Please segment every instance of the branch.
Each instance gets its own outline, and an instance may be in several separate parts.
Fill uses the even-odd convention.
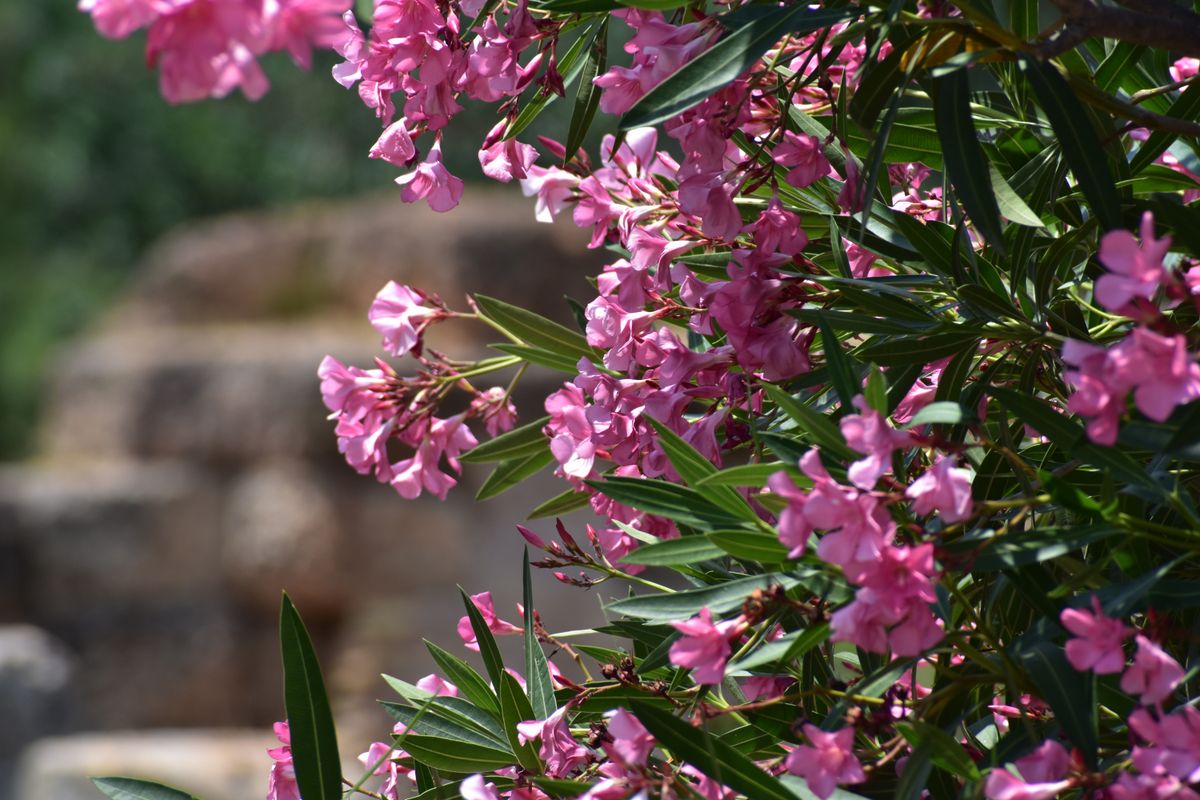
[[[1200,56],[1200,16],[1167,0],[1122,0],[1123,8],[1100,6],[1090,0],[1051,0],[1063,15],[1064,27],[1056,36],[1037,47],[1038,56],[1048,59],[1073,49],[1088,38],[1098,36],[1171,51],[1179,55]]]

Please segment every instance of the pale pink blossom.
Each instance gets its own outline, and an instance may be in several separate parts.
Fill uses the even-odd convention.
[[[501,796],[494,783],[486,782],[482,774],[474,774],[464,779],[459,786],[459,794],[463,800],[501,800]]]
[[[607,753],[626,767],[632,768],[644,766],[650,753],[654,749],[655,741],[647,729],[634,716],[624,709],[616,709],[606,715],[608,732],[612,737],[612,742],[604,742],[604,748]]]
[[[270,50],[287,50],[295,65],[307,70],[312,64],[312,48],[329,49],[339,49],[354,36],[343,22],[342,15],[350,10],[353,0],[268,0],[263,4],[266,11],[266,21],[271,31]]]
[[[519,740],[523,744],[536,739],[541,739],[539,754],[545,764],[546,774],[551,777],[565,777],[578,767],[588,762],[592,757],[591,752],[576,741],[571,734],[565,720],[567,708],[563,706],[544,721],[536,720],[521,722],[516,725]]]
[[[442,162],[440,139],[434,143],[425,159],[411,172],[396,178],[395,182],[402,187],[401,199],[408,204],[424,198],[432,210],[439,212],[445,212],[457,206],[462,196],[464,185],[462,180],[449,173]]]
[[[415,685],[419,688],[435,696],[442,696],[457,697],[459,694],[458,688],[435,673],[431,673],[417,681]]]
[[[1098,258],[1108,271],[1096,280],[1094,290],[1097,301],[1112,312],[1125,313],[1134,298],[1149,300],[1165,285],[1173,279],[1163,265],[1163,260],[1171,245],[1171,237],[1154,238],[1154,220],[1152,212],[1146,212],[1141,219],[1141,244],[1128,230],[1113,230],[1103,236],[1100,243]]]
[[[1061,624],[1074,636],[1066,643],[1066,655],[1072,666],[1079,671],[1091,670],[1098,674],[1113,674],[1123,671],[1126,661],[1122,643],[1134,632],[1118,619],[1111,618],[1104,614],[1097,596],[1093,594],[1091,602],[1092,611],[1070,608],[1063,610],[1060,616]]]
[[[669,652],[670,663],[675,666],[693,669],[693,679],[699,684],[717,684],[723,679],[726,665],[731,653],[730,639],[735,633],[741,623],[740,618],[714,623],[710,611],[702,607],[698,616],[687,621],[670,623],[684,636],[671,645]]]
[[[807,722],[803,728],[805,736],[811,744],[798,746],[787,755],[784,763],[788,772],[804,778],[811,792],[823,800],[832,795],[839,785],[850,785],[865,782],[867,777],[859,761],[853,752],[855,731],[851,726],[834,732],[826,732]]]
[[[971,514],[973,506],[972,491],[972,475],[969,470],[956,466],[956,460],[949,456],[940,456],[933,466],[910,484],[904,494],[912,500],[913,513],[924,516],[936,511],[944,522],[951,524],[967,519]]]
[[[79,0],[78,9],[91,15],[93,23],[100,34],[108,38],[119,39],[125,38],[135,31],[150,24],[169,7],[163,0]]]
[[[387,127],[369,151],[369,157],[384,160],[396,166],[405,167],[415,158],[417,152],[408,127],[409,123],[404,117]]]
[[[772,155],[776,164],[788,169],[785,179],[788,183],[798,188],[803,188],[830,174],[830,165],[824,154],[821,140],[814,136],[786,131],[782,140],[775,148]]]
[[[495,611],[492,597],[490,592],[483,592],[470,597],[491,632],[498,635],[518,634],[523,633],[523,628],[503,620],[498,617]],[[473,650],[478,650],[479,646],[469,616],[463,615],[457,625],[457,631],[465,646]]]
[[[428,296],[418,290],[389,281],[377,294],[368,312],[368,319],[371,325],[384,336],[383,346],[386,351],[395,356],[400,356],[412,350],[419,350],[425,327],[447,316],[443,310],[427,304],[429,300]]]
[[[855,461],[850,465],[847,474],[853,484],[864,490],[872,489],[880,477],[891,469],[891,454],[896,450],[911,446],[913,442],[910,432],[893,429],[880,413],[869,406],[862,395],[857,395],[852,401],[860,413],[845,415],[839,422],[841,432],[848,446],[867,457]],[[832,347],[841,346],[834,340],[826,345]]]
[[[1123,674],[1120,683],[1121,689],[1130,694],[1139,695],[1143,704],[1157,704],[1169,697],[1184,678],[1184,671],[1181,665],[1155,643],[1139,633],[1135,638],[1137,647],[1133,664]]]

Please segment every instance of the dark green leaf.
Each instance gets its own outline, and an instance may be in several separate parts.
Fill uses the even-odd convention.
[[[777,536],[767,533],[747,531],[714,531],[705,535],[708,541],[730,555],[740,559],[770,564],[787,560],[787,548],[782,545]]]
[[[859,383],[850,360],[844,351],[838,338],[827,322],[822,319],[820,326],[823,350],[831,381],[837,393],[843,410],[853,409],[852,399],[860,393]]]
[[[583,53],[590,43],[593,35],[589,29],[580,34],[558,61],[558,69],[565,85],[569,85],[581,72],[584,64]],[[506,130],[504,139],[512,139],[524,131],[543,111],[560,96],[553,92],[542,93],[539,91],[523,108]]]
[[[758,589],[766,590],[778,584],[788,589],[801,584],[801,580],[789,574],[774,573],[730,580],[716,585],[667,593],[638,596],[617,600],[605,606],[608,611],[640,619],[665,622],[686,619],[696,615],[701,608],[708,608],[712,614],[716,615],[738,608],[751,593]]]
[[[535,507],[530,513],[528,518],[533,519],[560,516],[588,506],[590,496],[587,492],[569,489]]]
[[[564,356],[573,357],[577,360],[582,357],[594,358],[596,354],[587,343],[583,335],[533,312],[487,296],[475,295],[474,300],[481,314],[507,333],[528,344]]]
[[[549,417],[545,416],[537,420],[509,431],[481,444],[460,456],[461,460],[467,463],[482,463],[522,459],[547,452],[549,447],[549,441],[542,428],[549,422]]]
[[[285,708],[289,726],[297,786],[304,800],[341,800],[342,775],[335,727],[319,666],[310,638],[297,610],[288,596],[284,593],[281,611],[280,628]]]
[[[709,97],[734,80],[756,62],[787,33],[800,35],[831,26],[859,12],[856,8],[812,9],[802,4],[782,7],[752,6],[723,16],[719,20],[731,30],[709,49],[684,65],[642,97],[621,119],[619,127],[623,130],[655,124],[676,115]]]
[[[485,680],[467,663],[425,639],[424,644],[437,665],[446,675],[447,679],[457,687],[463,696],[480,708],[494,715],[499,715],[499,706],[495,693]]]
[[[1120,200],[1102,146],[1086,112],[1076,95],[1052,63],[1038,61],[1029,56],[1022,55],[1017,63],[1030,84],[1060,143],[1063,155],[1088,201],[1092,212],[1106,231],[1121,227]]]
[[[658,435],[657,441],[675,469],[688,485],[694,487],[718,472],[718,468],[690,444],[667,426],[647,414],[642,417],[654,428]],[[759,518],[741,496],[732,487],[713,485],[704,493],[713,503],[732,515],[754,522]]]
[[[1095,700],[1095,677],[1093,673],[1080,673],[1071,666],[1061,648],[1046,641],[1038,641],[1021,649],[1016,655],[1043,699],[1049,704],[1064,731],[1075,746],[1079,748],[1087,765],[1093,769],[1097,766],[1098,746],[1098,709]]]
[[[555,462],[555,458],[548,448],[544,451],[521,458],[502,461],[495,468],[475,495],[477,501],[485,500],[505,492],[541,471],[546,467]]]
[[[493,343],[488,346],[494,349],[518,357],[530,363],[572,375],[578,374],[578,359],[572,355],[564,355],[541,348],[512,343]]]
[[[512,753],[491,747],[432,736],[413,734],[405,734],[397,739],[397,744],[413,756],[418,761],[436,770],[457,774],[468,774],[478,772],[488,772],[515,764],[515,759]]]
[[[499,686],[501,678],[505,673],[501,656],[493,635],[486,622],[471,597],[459,586],[470,623],[478,644],[480,654],[493,687]]]
[[[641,511],[666,517],[691,527],[706,529],[739,527],[744,520],[729,513],[695,490],[676,484],[660,480],[632,478],[611,477],[603,481],[587,480],[586,483],[612,499]]]
[[[685,536],[680,538],[642,545],[622,558],[622,563],[652,566],[671,566],[692,564],[726,556],[725,551],[702,536]]]
[[[930,760],[937,766],[955,775],[968,780],[977,780],[981,777],[978,768],[961,744],[952,735],[937,727],[915,719],[910,721],[896,724],[897,729],[914,748],[925,746],[930,754]]]
[[[517,724],[535,719],[535,714],[525,693],[512,675],[505,672],[499,690],[503,728],[509,740],[510,747],[523,767],[533,772],[541,772],[541,765],[534,746],[529,742],[522,744],[518,736]]]
[[[606,69],[606,61],[609,18],[605,17],[600,26],[581,73],[576,95],[575,104],[566,139],[566,161],[570,161],[580,148],[589,129],[597,109],[602,91],[600,87],[594,84],[593,80]]]
[[[943,151],[945,169],[967,214],[987,243],[1000,250],[1004,249],[999,207],[992,189],[988,163],[975,131],[970,108],[970,94],[966,69],[959,69],[932,80],[936,127]]]
[[[719,783],[756,800],[797,800],[797,796],[781,784],[779,780],[767,774],[747,757],[706,731],[696,729],[669,713],[644,703],[632,702],[630,707],[634,714],[656,738],[660,744],[671,752],[678,760],[693,766]]]
[[[425,735],[476,744],[485,747],[503,750],[506,746],[493,734],[483,734],[473,726],[465,725],[437,714],[432,710],[432,706],[419,708],[389,701],[380,701],[381,705],[393,719],[404,724],[408,730],[416,734]]]

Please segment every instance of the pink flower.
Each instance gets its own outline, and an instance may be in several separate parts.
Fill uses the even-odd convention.
[[[1072,785],[1069,780],[1040,783],[1028,783],[1002,768],[997,768],[990,773],[984,787],[985,797],[989,800],[1052,800]]]
[[[1151,640],[1139,633],[1135,638],[1137,646],[1133,665],[1126,670],[1120,681],[1120,688],[1130,694],[1140,695],[1142,704],[1156,704],[1170,696],[1183,679],[1184,671],[1178,662]]]
[[[959,522],[970,517],[973,505],[972,494],[972,473],[968,470],[955,466],[955,459],[948,456],[941,456],[930,469],[925,472],[910,485],[904,494],[912,500],[913,512],[924,517],[936,510],[943,521],[947,523]]]
[[[474,774],[464,779],[459,786],[459,794],[463,800],[502,800],[495,784],[490,782],[485,782],[482,774]]]
[[[1157,721],[1144,709],[1138,709],[1129,717],[1129,726],[1147,744],[1133,747],[1132,762],[1143,773],[1157,775],[1170,775],[1186,783],[1200,783],[1200,711],[1189,705],[1184,705]]]
[[[911,446],[913,442],[911,434],[890,427],[880,413],[869,407],[862,395],[857,395],[852,401],[860,413],[846,415],[839,422],[840,430],[850,448],[868,457],[853,462],[848,469],[848,476],[853,484],[864,490],[871,490],[880,477],[891,468],[891,455],[894,450]],[[829,346],[841,346],[832,341]]]
[[[1184,405],[1200,398],[1200,368],[1189,351],[1186,338],[1182,335],[1168,336],[1160,335],[1146,328],[1137,327],[1128,338],[1115,347],[1110,361],[1119,371],[1129,375],[1136,385],[1134,392],[1135,403],[1140,411],[1156,422],[1164,422],[1177,406]]]
[[[1094,290],[1097,301],[1110,310],[1122,314],[1135,297],[1150,300],[1161,287],[1172,279],[1162,262],[1171,244],[1170,236],[1155,240],[1153,214],[1146,211],[1141,220],[1141,246],[1131,233],[1125,230],[1110,231],[1101,239],[1098,257],[1109,272],[1096,280]]]
[[[782,253],[788,255],[795,255],[801,252],[808,242],[807,236],[797,215],[784,209],[777,195],[773,195],[766,208],[751,227],[755,243],[762,250]]]
[[[413,143],[408,127],[408,122],[404,117],[387,127],[369,151],[369,157],[384,160],[396,166],[405,167],[416,155],[416,149]]]
[[[388,743],[374,742],[369,746],[368,750],[357,757],[366,769],[374,766],[374,775],[384,777],[378,792],[389,800],[400,800],[400,778],[405,777],[411,780],[415,777],[415,771],[407,770],[401,766],[397,759],[403,758],[407,755],[404,751],[396,749]],[[398,722],[393,732],[402,734],[407,728]]]
[[[490,592],[484,592],[470,596],[472,600],[491,632],[498,635],[516,634],[523,633],[523,628],[498,618],[494,609],[493,601]],[[457,631],[465,646],[473,650],[478,650],[479,646],[469,616],[464,615],[458,622]]]
[[[457,697],[459,693],[458,689],[454,684],[450,683],[434,672],[418,680],[415,685],[419,688],[435,696],[442,696]]]
[[[773,158],[778,165],[790,169],[784,180],[798,188],[806,187],[829,174],[830,165],[823,152],[821,140],[813,136],[786,131],[783,139],[773,152]]]
[[[296,780],[290,745],[290,734],[288,722],[275,722],[274,727],[274,733],[283,746],[269,749],[268,754],[274,761],[270,774],[267,800],[301,800]]]
[[[804,506],[808,495],[798,490],[787,472],[781,471],[770,475],[767,485],[771,492],[787,500],[788,505],[780,514],[778,526],[778,535],[781,543],[789,548],[788,558],[798,558],[803,555],[814,529],[804,514]]]
[[[396,183],[403,187],[401,199],[408,204],[424,198],[431,209],[438,212],[445,212],[457,206],[462,196],[464,185],[462,180],[449,173],[442,163],[440,138],[431,148],[425,160],[413,171],[396,179]]]
[[[153,22],[165,8],[161,0],[80,0],[78,7],[80,11],[90,14],[97,31],[103,36],[114,39],[125,38],[138,29],[146,26]]]
[[[401,356],[412,350],[419,350],[423,331],[428,325],[445,317],[446,313],[442,310],[425,304],[429,299],[425,294],[417,290],[390,281],[377,293],[368,313],[368,321],[384,336],[383,348],[394,356]]]
[[[541,742],[539,753],[546,766],[546,774],[551,777],[565,777],[577,767],[587,762],[591,757],[591,753],[573,738],[565,721],[566,707],[559,709],[544,721],[534,720],[521,722],[516,725],[519,740],[522,744],[540,738]]]
[[[554,218],[573,198],[581,180],[578,176],[556,167],[543,168],[531,165],[527,171],[529,176],[521,180],[522,193],[527,197],[536,195],[535,218],[540,222],[552,222]]]
[[[866,781],[866,775],[853,752],[855,732],[853,728],[845,728],[832,733],[823,731],[811,724],[805,723],[804,734],[812,746],[800,745],[789,753],[784,762],[788,772],[804,778],[813,794],[824,800],[834,793],[838,785],[858,784]]]
[[[604,743],[604,748],[611,758],[618,760],[626,767],[633,768],[644,766],[650,753],[655,745],[655,740],[643,725],[631,714],[623,709],[616,709],[606,715],[608,723],[608,731],[614,741]]]
[[[693,678],[699,684],[717,684],[723,679],[726,663],[731,653],[730,638],[741,623],[740,618],[714,624],[709,609],[702,608],[697,617],[683,622],[671,622],[672,627],[685,635],[670,646],[669,655],[670,663],[675,666],[693,669]]]
[[[325,49],[338,49],[353,37],[353,33],[343,22],[342,15],[350,9],[353,0],[278,0],[267,5],[269,9],[267,21],[272,31],[270,45],[271,50],[287,50],[295,64],[303,69],[308,69],[311,65],[313,46]]]
[[[1062,611],[1059,621],[1075,636],[1066,643],[1066,655],[1072,666],[1081,672],[1091,670],[1099,674],[1114,674],[1122,671],[1125,665],[1124,641],[1133,631],[1117,619],[1110,618],[1103,613],[1098,597],[1093,595],[1091,601],[1093,611],[1069,608]]]

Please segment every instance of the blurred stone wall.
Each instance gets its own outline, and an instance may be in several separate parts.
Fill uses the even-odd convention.
[[[380,671],[414,680],[432,670],[421,636],[458,649],[454,626],[462,611],[455,583],[473,592],[492,588],[504,616],[515,617],[521,547],[514,526],[534,504],[562,489],[547,478],[480,505],[471,500],[487,469],[471,466],[447,504],[424,498],[412,503],[351,470],[339,459],[314,372],[325,353],[364,366],[378,353],[378,337],[364,319],[371,297],[388,279],[420,286],[462,309],[466,291],[482,291],[571,323],[563,294],[587,295],[585,275],[599,271],[600,255],[585,249],[586,237],[568,225],[538,225],[530,202],[511,192],[470,187],[461,207],[447,216],[400,204],[393,195],[213,220],[173,233],[152,250],[127,298],[99,326],[64,350],[56,364],[36,460],[0,469],[0,716],[0,796],[34,800],[98,797],[83,776],[132,772],[167,781],[201,780],[206,800],[265,793],[270,722],[282,716],[276,624],[281,589],[290,592],[314,634],[347,736],[342,739],[348,758],[391,727],[370,699],[386,694]],[[539,606],[551,628],[597,613],[596,599],[538,576]],[[495,333],[466,321],[436,328],[431,343],[458,356],[479,357]],[[564,376],[532,372],[517,398],[525,420],[540,415],[539,400]]]

